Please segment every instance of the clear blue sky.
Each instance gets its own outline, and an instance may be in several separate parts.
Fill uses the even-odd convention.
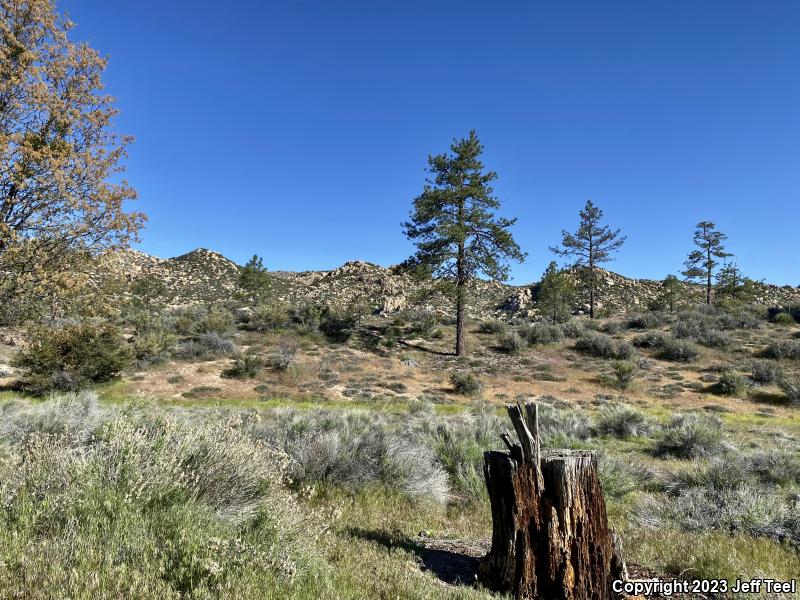
[[[629,239],[610,268],[630,276],[660,278],[681,268],[697,220],[711,219],[729,236],[728,245],[746,274],[780,284],[800,285],[798,241],[800,180],[800,3],[794,0],[470,2],[465,0],[262,1],[134,1],[62,0],[60,4],[78,25],[73,34],[110,56],[106,89],[119,98],[118,130],[137,137],[128,162],[128,178],[141,194],[136,206],[150,216],[140,249],[169,257],[203,245],[240,262],[258,252],[271,270],[326,269],[355,258],[387,265],[401,261],[413,251],[399,227],[424,181],[427,154],[445,151],[453,138],[475,128],[486,147],[485,163],[500,175],[495,187],[505,215],[518,217],[515,235],[530,259],[511,271],[517,283],[538,279],[563,228],[575,228],[578,210],[589,197],[605,210],[607,222],[624,230]]]

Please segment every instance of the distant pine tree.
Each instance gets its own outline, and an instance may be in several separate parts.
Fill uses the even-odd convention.
[[[670,274],[662,281],[661,288],[657,301],[659,306],[668,308],[669,312],[675,312],[676,306],[685,298],[685,291],[679,279],[674,275]]]
[[[620,235],[620,229],[612,230],[608,227],[599,225],[603,215],[601,209],[588,200],[583,210],[579,211],[580,221],[578,229],[574,234],[563,229],[561,247],[550,247],[551,251],[560,256],[567,256],[575,258],[574,266],[585,269],[584,283],[589,290],[590,298],[590,317],[594,319],[595,313],[596,289],[597,285],[596,276],[596,266],[612,260],[612,253],[619,249],[624,243],[626,236]]]
[[[571,279],[563,270],[559,270],[555,261],[551,261],[543,275],[538,287],[537,300],[544,314],[548,316],[554,323],[566,320],[570,313],[575,300],[575,287]]]
[[[724,251],[723,242],[727,239],[726,235],[716,229],[715,223],[708,221],[703,221],[697,224],[693,239],[695,244],[699,249],[690,252],[685,263],[686,268],[682,273],[687,280],[706,281],[706,302],[709,306],[712,302],[712,280],[714,271],[719,264],[718,258],[726,258],[733,255]]]
[[[755,281],[743,275],[736,263],[726,263],[719,271],[715,277],[716,283],[716,294],[717,298],[730,304],[746,304],[755,301],[758,293]]]
[[[406,264],[420,273],[447,279],[451,282],[454,295],[456,319],[456,336],[455,351],[457,356],[465,356],[465,312],[467,301],[467,283],[481,273],[495,280],[506,280],[508,275],[507,259],[522,261],[525,256],[513,238],[510,229],[516,220],[496,217],[493,212],[501,206],[489,184],[497,178],[494,172],[484,170],[484,166],[479,159],[483,148],[474,130],[467,138],[453,141],[451,153],[428,157],[429,173],[423,192],[414,201],[410,221],[403,224],[405,235],[416,244],[417,252]]]
[[[239,278],[239,286],[247,300],[254,303],[262,301],[269,295],[271,288],[271,278],[266,268],[263,264],[263,260],[260,256],[254,255],[241,270]]]

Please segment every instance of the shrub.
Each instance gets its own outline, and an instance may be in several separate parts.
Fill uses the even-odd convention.
[[[436,315],[432,312],[428,310],[409,311],[405,316],[411,324],[413,333],[423,336],[432,336],[437,329],[439,321]]]
[[[586,332],[576,341],[575,348],[582,353],[597,357],[606,358],[627,359],[633,356],[634,352],[633,348],[628,342],[615,340],[609,336],[602,333],[594,332]]]
[[[746,470],[754,475],[764,483],[785,485],[792,484],[800,484],[800,455],[795,451],[784,449],[770,449],[768,450],[758,450],[746,457],[744,461]]]
[[[717,384],[717,389],[720,394],[730,396],[740,396],[746,392],[748,385],[747,379],[743,376],[735,371],[727,370],[720,374]]]
[[[234,358],[232,365],[227,369],[222,372],[221,376],[227,378],[255,378],[264,366],[264,362],[262,358],[253,354],[243,354]]]
[[[510,354],[518,354],[524,351],[527,347],[527,342],[518,333],[511,331],[501,335],[499,342],[499,346],[506,352]]]
[[[622,389],[627,389],[636,377],[637,371],[637,365],[631,361],[624,360],[620,361],[615,361],[612,365],[612,369],[615,380],[615,385]]]
[[[544,445],[551,447],[568,447],[579,441],[587,439],[591,433],[591,424],[584,412],[576,410],[562,410],[546,404],[539,404],[539,433]]]
[[[664,320],[663,315],[655,312],[649,312],[645,313],[638,313],[631,316],[627,319],[627,327],[630,329],[652,329],[658,327],[663,324]]]
[[[695,339],[696,342],[704,346],[712,348],[728,348],[732,343],[732,339],[730,335],[724,331],[712,330],[707,330],[702,332]]]
[[[556,324],[535,323],[537,324],[525,326],[520,329],[520,335],[530,344],[548,344],[561,342],[566,338],[562,327]]]
[[[666,337],[657,355],[661,359],[678,362],[690,362],[697,358],[699,351],[695,345],[687,341]]]
[[[451,384],[455,393],[463,395],[476,395],[481,391],[482,385],[478,378],[469,372],[453,372],[450,377]]]
[[[237,349],[232,340],[218,333],[210,332],[201,335],[194,339],[187,340],[180,344],[176,352],[176,358],[183,360],[193,360],[197,359],[202,360],[217,358],[227,356],[236,353]]]
[[[355,328],[363,316],[354,309],[343,309],[328,307],[323,310],[320,320],[319,329],[329,340],[338,343],[342,343],[348,340],[351,336]]]
[[[646,435],[651,430],[651,426],[644,413],[624,404],[613,404],[603,408],[599,413],[595,426],[598,433],[605,435],[610,435],[621,438]]]
[[[297,411],[284,409],[274,413],[271,419],[253,424],[252,435],[271,446],[280,448],[291,458],[287,471],[293,480],[300,483],[325,482],[353,489],[380,484],[416,497],[429,497],[443,503],[449,496],[448,479],[433,451],[407,436],[395,434],[382,417],[362,411]]]
[[[141,366],[145,366],[162,363],[168,360],[177,340],[176,336],[170,332],[162,320],[158,319],[149,319],[138,326],[132,341],[133,354]]]
[[[584,332],[584,328],[580,321],[575,319],[571,319],[561,325],[562,331],[567,338],[578,339]]]
[[[257,304],[248,318],[247,326],[249,329],[261,332],[277,329],[286,325],[289,319],[289,313],[288,306],[281,302]]]
[[[691,532],[717,530],[733,533],[741,532],[756,537],[761,536],[800,546],[800,505],[788,506],[778,494],[762,486],[742,485],[720,489],[691,488],[666,501],[649,496],[643,497],[635,508],[636,520],[643,526],[661,529],[677,528]]]
[[[800,341],[796,340],[784,340],[780,341],[776,341],[769,344],[765,352],[765,356],[775,359],[789,359],[800,360]]]
[[[773,323],[781,325],[792,325],[796,323],[795,319],[793,318],[791,314],[784,312],[780,312],[773,317],[772,320]]]
[[[751,372],[750,376],[753,381],[759,384],[769,384],[773,383],[777,380],[781,370],[773,363],[767,360],[756,360],[751,363]]]
[[[193,329],[193,331],[203,334],[212,333],[218,334],[223,336],[232,332],[235,328],[235,319],[231,311],[222,306],[214,306],[206,311],[202,312]]]
[[[779,381],[779,386],[786,396],[790,403],[795,404],[800,404],[800,377],[782,376]]]
[[[507,332],[508,326],[504,323],[500,321],[496,320],[489,320],[480,322],[478,329],[480,333],[491,334],[503,334]]]
[[[661,332],[649,332],[635,337],[632,342],[634,346],[649,348],[656,348],[654,349],[662,348],[670,338],[665,334]]]
[[[269,360],[269,364],[272,369],[279,371],[286,371],[291,367],[294,362],[298,348],[297,343],[291,340],[286,339],[279,342],[273,351]]]
[[[51,390],[74,391],[89,385],[108,381],[115,377],[132,362],[132,353],[120,330],[112,325],[99,325],[79,324],[57,329],[38,327],[30,329],[27,333],[28,345],[15,356],[13,364],[24,371],[24,388],[31,393],[39,395]]]
[[[721,420],[711,416],[688,413],[674,416],[670,422],[662,427],[658,432],[654,449],[655,454],[659,456],[668,455],[684,458],[695,458],[712,456],[721,453],[726,449],[725,438]]]
[[[0,596],[47,597],[46,588],[72,598],[277,597],[307,578],[319,552],[315,546],[322,535],[321,518],[311,509],[303,506],[282,486],[287,464],[283,455],[249,439],[236,419],[212,419],[200,422],[160,415],[156,418],[137,412],[107,418],[91,438],[76,439],[56,433],[37,432],[27,443],[11,446],[24,468],[9,468],[0,462],[0,526],[3,532],[3,569],[0,575]],[[19,417],[30,418],[51,410],[46,403],[26,410]],[[120,573],[120,559],[125,561],[124,578]]]
[[[656,477],[651,469],[639,462],[621,461],[607,455],[599,455],[598,460],[598,474],[601,480],[604,494],[616,498],[620,498],[631,492],[651,486]]]
[[[624,328],[623,322],[615,321],[609,321],[604,323],[602,327],[602,331],[608,334],[616,334],[621,332]]]
[[[323,312],[323,308],[315,303],[306,301],[302,301],[290,308],[291,320],[296,324],[296,329],[302,334],[309,334],[318,330],[320,325]]]

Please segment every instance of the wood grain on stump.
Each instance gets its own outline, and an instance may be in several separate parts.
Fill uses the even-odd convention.
[[[560,450],[540,452],[538,435],[538,406],[530,403],[525,405],[508,405],[508,411],[520,442],[513,443],[507,431],[502,436],[509,452],[485,452],[484,472],[491,503],[493,530],[491,551],[480,561],[479,580],[488,589],[513,594],[515,598],[547,600],[603,600],[616,598],[611,587],[613,580],[626,577],[619,541],[609,527],[595,454],[587,451]]]

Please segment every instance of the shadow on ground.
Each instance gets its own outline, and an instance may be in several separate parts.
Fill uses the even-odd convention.
[[[383,546],[390,550],[396,548],[412,553],[420,559],[422,569],[430,572],[443,582],[452,585],[460,585],[473,586],[477,580],[479,559],[488,549],[488,542],[479,541],[436,539],[422,536],[418,539],[411,539],[401,534],[377,530],[368,530],[357,528],[349,528],[346,533],[357,538],[369,541]]]

